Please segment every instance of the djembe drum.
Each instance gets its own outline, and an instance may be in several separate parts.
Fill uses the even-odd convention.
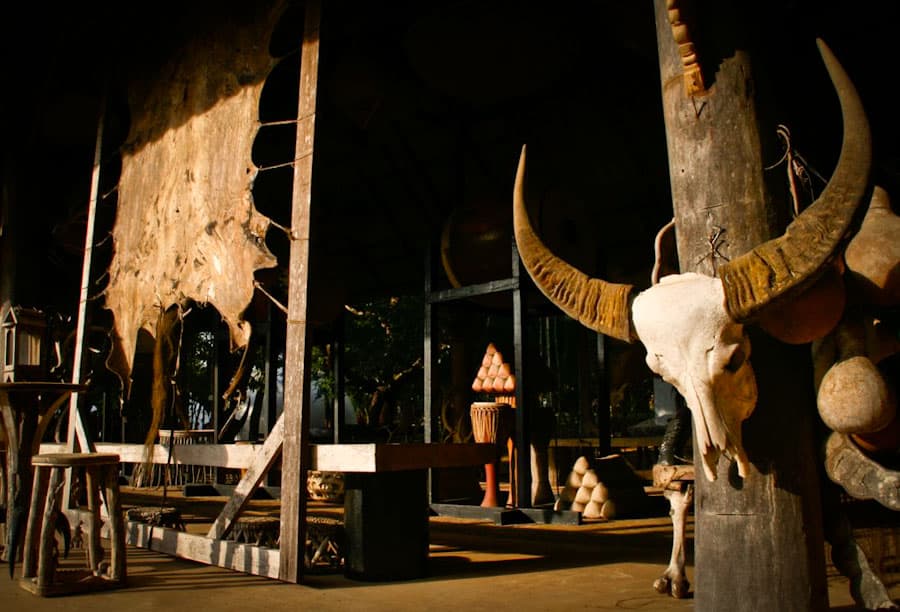
[[[509,404],[490,402],[473,402],[470,407],[473,435],[476,442],[494,444],[499,451],[504,448],[511,431],[512,409]],[[494,507],[499,506],[498,500],[499,488],[497,478],[497,459],[485,465],[486,486],[484,498],[481,503],[481,507]]]

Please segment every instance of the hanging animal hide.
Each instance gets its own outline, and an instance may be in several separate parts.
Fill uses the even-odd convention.
[[[247,345],[251,327],[241,318],[254,293],[254,271],[278,263],[264,243],[270,220],[255,209],[251,189],[258,170],[251,161],[251,150],[259,125],[258,101],[266,77],[275,63],[268,53],[269,39],[284,2],[243,7],[242,14],[193,35],[152,75],[143,74],[129,85],[131,129],[123,149],[116,224],[113,231],[114,249],[105,303],[115,316],[115,349],[109,365],[121,377],[127,396],[138,333],[142,328],[155,337],[160,311],[194,302],[214,306],[230,329],[232,350]]]

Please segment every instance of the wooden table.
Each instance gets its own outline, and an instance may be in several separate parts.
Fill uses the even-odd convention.
[[[73,392],[87,390],[87,385],[47,381],[0,382],[0,417],[8,439],[7,458],[7,546],[4,553],[7,557],[11,553],[14,531],[20,526],[24,529],[24,520],[30,504],[32,477],[31,456],[37,453],[41,438],[56,408]]]
[[[428,469],[480,465],[494,459],[498,450],[494,444],[441,444],[406,443],[402,444],[352,444],[318,445],[312,447],[312,469],[345,473],[344,498],[345,572],[348,577],[363,580],[384,581],[420,578],[426,575],[429,550],[429,503],[427,491]]]

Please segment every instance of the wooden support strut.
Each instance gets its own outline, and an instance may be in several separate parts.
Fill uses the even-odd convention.
[[[241,480],[236,487],[234,493],[212,525],[206,537],[220,539],[228,535],[234,523],[270,468],[281,454],[284,438],[284,419],[282,414],[278,419],[265,441],[261,452],[254,455],[252,461]]]

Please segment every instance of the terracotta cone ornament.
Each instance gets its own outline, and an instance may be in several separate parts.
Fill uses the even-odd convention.
[[[498,351],[493,343],[489,343],[487,347],[480,367],[472,384],[472,390],[477,393],[500,394],[512,395],[515,391],[516,385],[516,379],[509,364],[503,361],[502,353]]]
[[[827,46],[818,40],[819,49],[839,99],[843,116],[843,142],[839,160],[830,180],[820,196],[789,225],[783,235],[762,244],[719,268],[721,279],[688,272],[663,278],[659,283],[634,296],[633,285],[612,283],[591,277],[554,255],[537,236],[529,221],[524,195],[526,149],[522,149],[514,190],[514,230],[522,262],[539,289],[562,311],[595,331],[629,342],[639,339],[647,349],[647,366],[682,393],[692,413],[693,428],[707,478],[715,480],[719,455],[724,454],[736,460],[740,476],[747,477],[749,464],[741,439],[741,424],[754,410],[757,396],[755,377],[749,361],[751,347],[743,325],[756,322],[766,309],[789,301],[817,282],[827,271],[855,229],[859,209],[866,200],[871,162],[870,128],[856,89]]]
[[[514,501],[513,460],[513,443],[511,439],[514,419],[512,409],[515,404],[514,394],[516,381],[509,364],[503,361],[503,356],[493,343],[489,343],[472,386],[474,392],[495,395],[493,401],[471,403],[470,412],[474,438],[476,442],[495,444],[500,452],[505,445],[510,457],[510,501]],[[496,460],[485,465],[486,487],[481,506],[488,507],[499,506],[499,484],[497,476],[498,467]]]

